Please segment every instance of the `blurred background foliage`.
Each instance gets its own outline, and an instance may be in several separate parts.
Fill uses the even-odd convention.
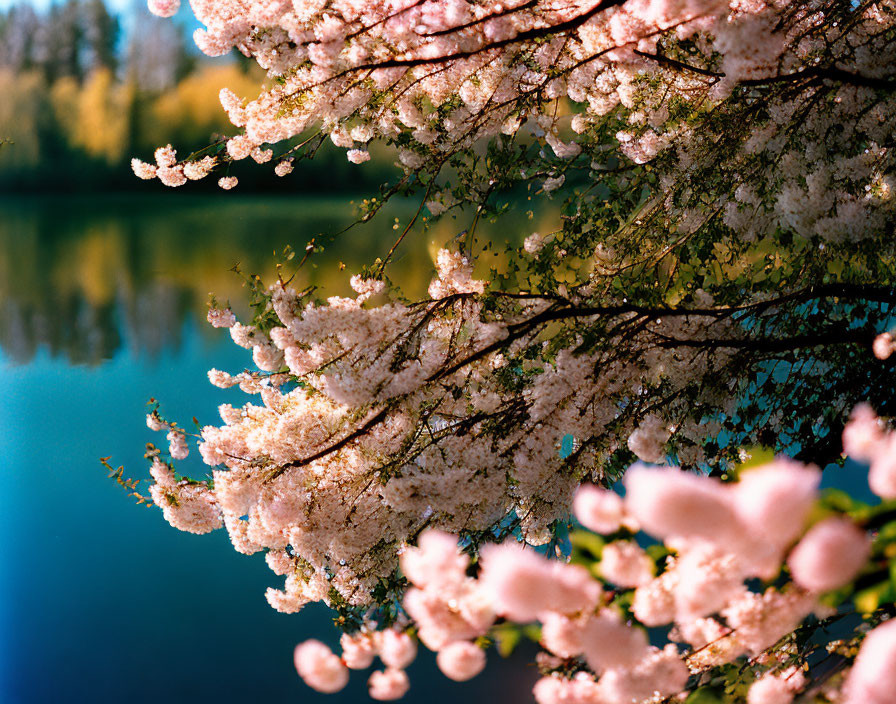
[[[196,52],[186,23],[149,16],[144,2],[136,2],[125,18],[111,11],[102,0],[66,0],[41,11],[28,4],[17,4],[0,13],[0,138],[8,142],[0,150],[0,189],[7,191],[34,191],[159,190],[162,184],[139,182],[130,171],[130,158],[150,159],[156,147],[170,143],[184,156],[211,143],[217,135],[235,134],[217,98],[225,85],[243,98],[254,98],[264,78],[259,68],[239,55],[212,60]],[[395,173],[390,154],[375,155],[375,163],[359,169],[346,161],[344,153],[328,144],[314,159],[287,179],[276,179],[270,167],[236,167],[242,189],[271,190],[355,191],[380,185]],[[195,187],[204,190],[216,187],[212,179]]]

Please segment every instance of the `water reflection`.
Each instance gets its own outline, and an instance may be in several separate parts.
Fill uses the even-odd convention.
[[[285,199],[198,197],[172,193],[172,197],[106,197],[102,199],[22,199],[0,201],[0,347],[10,359],[20,364],[32,359],[40,346],[74,363],[99,364],[127,345],[131,353],[155,357],[164,346],[180,346],[184,321],[203,316],[209,292],[231,301],[238,310],[244,295],[239,278],[229,270],[238,263],[244,272],[272,276],[275,253],[289,244],[301,252],[313,236],[323,242],[352,222],[354,207],[347,199]],[[338,237],[299,274],[299,283],[318,285],[326,295],[347,295],[349,275],[385,252],[396,237],[395,217],[403,224],[410,219],[415,204],[398,202],[373,220]],[[427,231],[409,237],[388,273],[409,296],[423,295],[432,272],[432,251],[464,226],[448,218]],[[520,222],[503,231],[525,236],[533,224]]]

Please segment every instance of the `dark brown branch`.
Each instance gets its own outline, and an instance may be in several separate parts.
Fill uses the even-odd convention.
[[[490,344],[430,376],[428,382],[443,378],[505,346],[509,340],[516,339],[549,322],[575,318],[605,316],[609,317],[630,313],[650,318],[701,316],[722,317],[738,312],[757,310],[793,302],[803,302],[827,297],[840,298],[849,295],[857,300],[896,302],[896,291],[892,287],[839,284],[825,284],[774,299],[738,307],[700,308],[671,308],[638,306],[633,304],[623,304],[608,306],[586,306],[556,305],[528,319],[508,326],[508,336]],[[835,342],[871,343],[868,333],[863,333],[861,340],[850,338],[853,331],[841,332]],[[728,340],[715,345],[721,347],[747,347],[746,341]],[[682,346],[710,346],[710,341],[679,341],[668,338]],[[808,335],[796,346],[807,347],[823,343],[811,343]],[[766,341],[765,351],[774,351],[775,341]],[[793,349],[792,345],[780,349]],[[792,342],[797,338],[786,338]]]
[[[511,37],[482,45],[476,49],[455,52],[433,57],[422,57],[402,59],[390,59],[352,67],[349,71],[353,72],[371,69],[377,69],[403,67],[412,67],[431,64],[437,64],[457,60],[471,58],[484,52],[523,42],[547,37],[556,34],[561,34],[578,28],[600,12],[615,6],[621,5],[627,0],[605,0],[589,10],[569,20],[553,25],[523,31]]]
[[[835,66],[826,67],[810,67],[790,73],[776,75],[764,78],[746,79],[737,82],[742,85],[757,86],[779,83],[807,81],[830,80],[865,87],[884,90],[896,90],[896,79],[881,78],[864,75]],[[693,73],[714,78],[724,78],[726,74],[692,65],[661,54],[656,54],[635,50],[635,54],[680,71]]]
[[[533,7],[538,4],[539,0],[527,0],[529,1],[519,6],[505,8],[501,10],[472,21],[460,25],[420,35],[426,37],[433,37],[449,35],[477,26],[491,20],[506,16]]]
[[[373,29],[400,15],[405,13],[423,4],[426,0],[416,0],[412,5],[400,9],[390,14],[383,17],[379,20],[369,25],[364,26],[347,35],[346,39],[352,39]]]
[[[896,90],[896,79],[867,76],[834,66],[827,67],[811,67],[788,74],[780,74],[765,78],[739,80],[740,85],[755,86],[786,82],[829,80],[864,87],[882,90]]]
[[[506,346],[508,342],[534,332],[546,323],[568,319],[603,316],[610,317],[632,313],[647,320],[674,317],[700,316],[721,318],[739,312],[828,297],[835,298],[849,297],[858,300],[889,302],[896,300],[896,291],[892,287],[843,284],[832,283],[820,285],[772,299],[738,307],[700,308],[678,308],[648,307],[631,304],[622,304],[607,306],[574,306],[562,299],[556,299],[551,307],[525,320],[507,326],[508,335],[439,370],[426,379],[427,383],[438,381]],[[840,326],[817,333],[777,338],[751,338],[687,340],[652,333],[660,339],[658,346],[668,348],[676,347],[749,349],[766,352],[780,352],[831,344],[858,344],[870,346],[875,334],[864,330],[845,330]],[[339,450],[358,439],[387,417],[392,408],[392,404],[387,404],[340,440],[307,457],[281,465],[268,475],[267,482],[291,468],[303,466]],[[466,296],[456,295],[451,299],[461,301]]]
[[[678,70],[694,73],[715,78],[722,78],[726,74],[717,72],[691,65],[661,54],[653,54],[635,49],[634,53],[639,56],[650,59]]]
[[[378,270],[377,274],[381,276],[396,250],[417,221],[428,199],[430,193],[444,162],[440,162],[437,169],[433,175],[427,188],[413,217],[400,235],[394,243],[384,258]]]
[[[289,469],[303,466],[336,452],[361,437],[376,425],[386,418],[392,407],[388,403],[376,413],[368,418],[365,422],[339,440],[317,452],[304,458],[281,465],[268,474],[264,481],[271,481]]]
[[[683,339],[660,335],[661,341],[657,342],[657,347],[668,348],[676,347],[745,349],[764,352],[782,352],[828,345],[852,344],[870,347],[876,335],[875,331],[861,330],[844,330],[842,326],[834,326],[823,331],[788,337],[760,338],[702,339]]]

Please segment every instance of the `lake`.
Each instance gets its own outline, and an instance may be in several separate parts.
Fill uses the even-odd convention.
[[[209,291],[245,311],[240,279],[229,270],[237,263],[247,273],[273,274],[274,253],[289,244],[301,253],[312,236],[323,242],[352,221],[353,205],[345,199],[266,199],[231,195],[195,197],[175,192],[154,197],[24,198],[0,200],[0,511],[0,700],[6,704],[105,702],[216,702],[366,702],[366,675],[354,672],[349,687],[338,695],[319,695],[303,685],[291,665],[294,644],[311,636],[335,644],[339,636],[325,607],[314,605],[293,616],[276,613],[265,602],[264,589],[282,584],[258,555],[247,557],[234,552],[224,531],[200,537],[173,530],[156,510],[135,505],[101,468],[98,458],[106,456],[135,476],[145,476],[144,445],[158,439],[145,425],[145,402],[155,396],[171,418],[216,420],[218,405],[243,394],[212,388],[205,375],[211,366],[236,372],[251,364],[249,354],[232,343],[226,330],[213,330],[204,320]],[[491,650],[487,673],[464,685],[449,681],[436,671],[433,656],[424,650],[412,668],[408,702],[527,701],[536,676],[530,647],[503,662]],[[298,280],[320,286],[326,295],[348,294],[348,276],[389,249],[396,236],[394,219],[405,225],[416,206],[402,203],[367,224],[337,237]],[[422,295],[430,279],[434,250],[466,225],[448,220],[403,244],[390,276],[411,295]],[[502,223],[502,231],[520,239],[540,227],[521,213]],[[204,473],[195,452],[190,456],[197,475]]]

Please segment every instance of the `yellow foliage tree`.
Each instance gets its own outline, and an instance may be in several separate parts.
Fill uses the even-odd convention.
[[[127,153],[129,128],[128,116],[130,112],[128,108],[133,98],[133,89],[129,86],[116,83],[112,74],[108,69],[102,68],[92,73],[85,83],[78,96],[77,103],[77,119],[75,124],[73,144],[84,149],[90,156],[104,159],[111,164],[120,162]]]
[[[175,89],[159,97],[152,108],[153,122],[146,127],[147,136],[159,144],[174,141],[184,144],[206,142],[212,133],[233,132],[233,127],[222,110],[218,96],[222,88],[228,87],[238,95],[252,96],[257,94],[259,77],[242,72],[235,64],[221,66],[208,66],[182,80]],[[175,136],[171,134],[171,125],[178,125],[178,132]]]

